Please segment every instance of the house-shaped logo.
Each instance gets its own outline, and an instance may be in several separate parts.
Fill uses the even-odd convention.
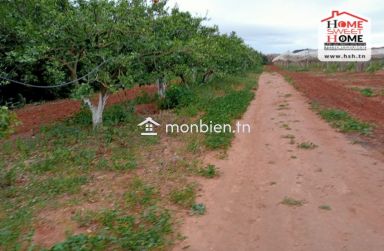
[[[348,12],[342,12],[336,11],[332,11],[332,16],[329,17],[322,20],[320,21],[323,22],[328,21],[332,19],[334,19],[338,17],[343,15],[347,15],[356,19],[358,19],[365,22],[368,22],[368,20],[355,15]]]
[[[145,127],[144,132],[141,133],[141,135],[148,136],[153,136],[158,134],[154,131],[154,126],[160,126],[160,124],[155,121],[150,117],[147,117],[144,121],[137,125],[140,127],[144,126]]]
[[[319,24],[318,56],[320,61],[336,61],[340,62],[345,61],[353,62],[362,61],[369,61],[371,57],[370,34],[371,23],[369,19],[346,11],[342,11],[332,10],[332,15],[321,20]]]

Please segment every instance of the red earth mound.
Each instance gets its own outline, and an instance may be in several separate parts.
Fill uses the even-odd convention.
[[[16,128],[16,134],[25,133],[33,133],[39,130],[40,126],[48,124],[68,118],[72,116],[80,110],[81,106],[81,102],[76,100],[64,99],[65,100],[60,100],[37,105],[28,105],[22,108],[15,111],[18,117],[22,124]],[[143,91],[149,93],[155,93],[156,87],[152,85],[146,86],[139,86],[129,90],[124,90],[114,94],[109,97],[107,104],[107,106],[125,101],[134,99],[138,95]],[[93,102],[97,101],[94,98]]]

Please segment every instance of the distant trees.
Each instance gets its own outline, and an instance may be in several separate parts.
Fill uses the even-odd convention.
[[[124,0],[59,0],[55,1],[41,0],[20,1],[16,0],[5,0],[0,3],[0,15],[2,19],[0,25],[0,74],[29,83],[51,85],[66,81],[74,81],[71,91],[74,97],[81,98],[93,113],[93,126],[98,127],[102,122],[102,116],[109,94],[122,88],[129,88],[135,84],[157,82],[159,95],[164,96],[167,83],[170,79],[180,78],[182,84],[198,82],[206,82],[214,75],[230,74],[245,70],[262,63],[261,55],[249,47],[234,33],[227,35],[220,34],[217,27],[208,27],[203,25],[204,19],[176,9],[167,10],[166,1]],[[94,92],[99,92],[99,100],[97,105],[92,104],[90,97]],[[94,74],[86,75],[94,70]]]

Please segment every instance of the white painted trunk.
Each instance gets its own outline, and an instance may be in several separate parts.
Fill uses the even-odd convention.
[[[195,83],[196,83],[197,75],[197,69],[195,68],[193,68],[192,73],[192,82]]]
[[[165,97],[166,85],[165,81],[161,78],[159,78],[158,80],[157,78],[156,85],[157,83],[158,95],[162,98],[164,98]]]
[[[104,93],[100,93],[99,96],[98,104],[97,106],[93,105],[90,99],[89,98],[83,99],[84,103],[89,107],[92,113],[92,119],[93,127],[94,129],[102,125],[103,117],[103,112],[108,98],[108,94]]]

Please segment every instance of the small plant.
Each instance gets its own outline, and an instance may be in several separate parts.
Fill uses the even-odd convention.
[[[205,167],[199,169],[198,172],[201,176],[209,178],[212,178],[218,175],[218,173],[217,169],[215,165],[210,164]]]
[[[173,190],[170,194],[170,198],[172,202],[181,206],[188,208],[192,207],[194,205],[196,196],[196,191],[195,185],[190,184],[186,186],[179,189],[177,189]]]
[[[369,88],[365,88],[360,90],[361,95],[368,97],[370,97],[374,96],[373,90]]]
[[[72,219],[78,223],[79,227],[88,227],[92,225],[95,221],[96,215],[96,213],[92,211],[84,211],[86,212],[78,211],[80,212],[76,212]]]
[[[293,198],[289,197],[285,197],[281,202],[281,204],[283,204],[289,206],[302,206],[304,204],[304,200],[297,200]]]
[[[290,126],[287,124],[285,123],[281,125],[281,128],[283,128],[287,130],[291,130]]]
[[[14,132],[14,128],[18,125],[21,123],[17,120],[17,119],[16,115],[13,112],[9,111],[7,107],[5,106],[1,106],[0,109],[0,139],[8,136]]]
[[[128,189],[130,190],[125,194],[125,196],[127,204],[131,207],[147,206],[154,205],[156,201],[157,190],[156,192],[155,188],[145,184],[144,183],[143,181],[136,177],[137,178],[134,178],[131,184]]]
[[[289,84],[293,84],[294,81],[292,77],[288,76],[284,76],[284,78]]]
[[[320,204],[319,209],[326,210],[331,210],[331,206],[327,205],[321,205]]]
[[[291,134],[287,134],[287,135],[280,136],[283,138],[291,139],[295,139],[295,136]]]
[[[198,204],[196,204],[192,205],[191,210],[191,215],[204,215],[206,211],[206,208],[204,204],[200,203]]]
[[[192,141],[191,139],[187,146],[187,150],[192,153],[195,154],[199,152],[200,152],[201,148],[201,141],[197,138],[192,138]]]
[[[289,108],[289,104],[285,103],[281,104],[280,103],[277,109],[278,110],[288,110]]]
[[[311,142],[303,142],[299,144],[298,143],[297,147],[303,149],[313,149],[319,146],[317,146],[317,145]]]
[[[4,170],[4,168],[0,166],[0,189],[1,189],[12,186],[15,183],[16,179],[16,173],[15,169],[8,170]]]

